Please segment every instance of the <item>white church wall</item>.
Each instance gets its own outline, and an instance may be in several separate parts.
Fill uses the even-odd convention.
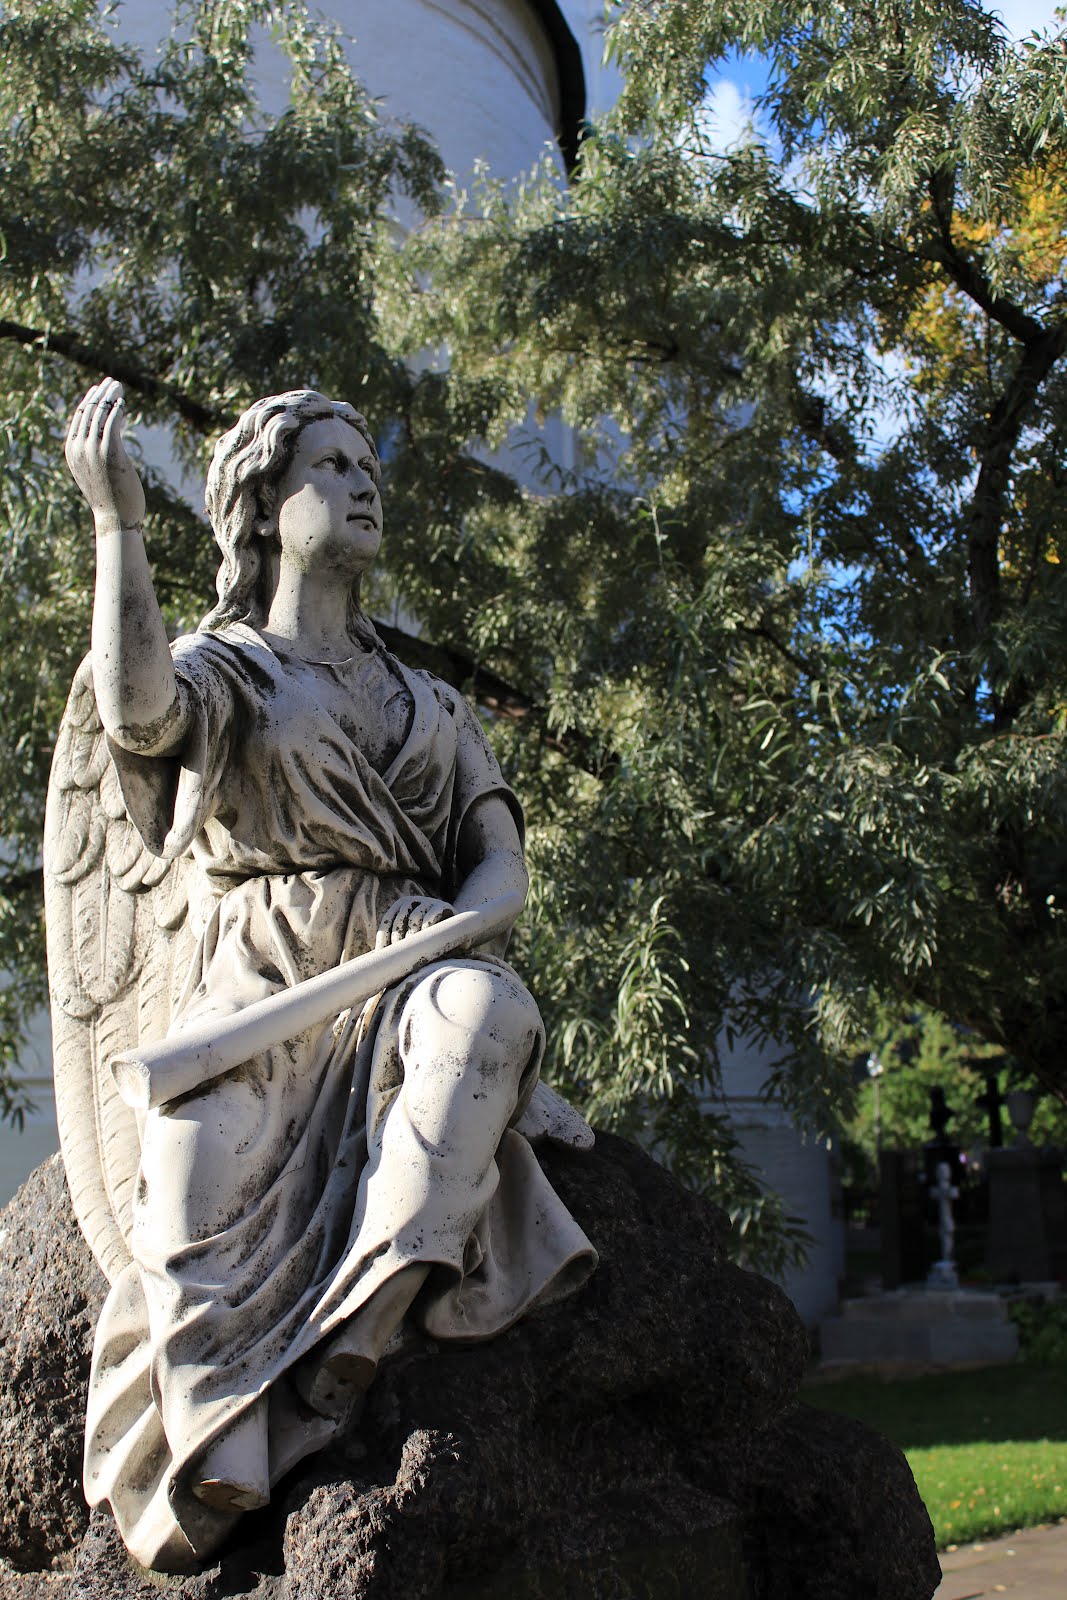
[[[510,178],[528,169],[547,145],[555,146],[560,116],[560,93],[552,48],[533,7],[524,0],[333,0],[319,8],[351,41],[348,52],[352,66],[389,117],[417,122],[432,134],[449,169],[466,178],[479,163],[488,163],[496,175]],[[151,52],[169,30],[170,0],[126,0],[115,13],[121,37]],[[287,102],[288,77],[285,59],[261,31],[256,54],[256,74],[268,111],[278,112]]]
[[[827,1145],[793,1123],[783,1111],[771,1116],[765,1104],[730,1098],[729,1115],[738,1137],[740,1153],[759,1175],[766,1186],[781,1196],[785,1212],[800,1219],[811,1238],[805,1265],[788,1268],[780,1280],[808,1327],[815,1326],[836,1309],[843,1266],[843,1223],[834,1215],[831,1152]]]
[[[604,60],[604,38],[606,27],[606,7],[603,0],[560,0],[560,9],[581,51],[585,79],[586,99],[586,118],[593,120],[611,109],[618,97],[622,86],[622,77],[614,63]]]
[[[844,1266],[845,1235],[843,1218],[834,1199],[838,1190],[831,1142],[798,1125],[782,1106],[766,1099],[762,1093],[778,1050],[773,1044],[736,1038],[732,1047],[720,1040],[723,1098],[721,1103],[737,1136],[740,1154],[760,1177],[764,1186],[781,1197],[785,1213],[800,1220],[811,1239],[805,1264],[787,1270],[780,1280],[808,1327],[814,1327],[836,1308]]]

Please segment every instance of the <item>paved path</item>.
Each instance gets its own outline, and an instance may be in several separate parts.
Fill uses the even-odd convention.
[[[1064,1600],[1067,1595],[1067,1520],[1054,1526],[1031,1529],[1003,1538],[964,1546],[940,1556],[944,1576],[934,1600],[984,1600],[988,1597],[1007,1595],[1019,1600]]]

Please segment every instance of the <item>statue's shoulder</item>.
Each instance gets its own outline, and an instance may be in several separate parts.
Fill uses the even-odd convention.
[[[412,674],[431,690],[440,705],[453,717],[461,716],[470,709],[465,699],[453,686],[426,669],[418,669]]]
[[[478,724],[477,714],[467,698],[453,685],[426,669],[405,668],[398,658],[392,657],[407,678],[412,679],[432,693],[440,707],[462,727],[471,723]]]
[[[430,696],[444,712],[462,728],[471,722],[478,723],[477,715],[463,694],[451,684],[427,669],[409,666],[378,638],[375,645],[387,662],[392,672],[406,684],[417,703],[420,699],[427,703]]]
[[[239,660],[247,656],[274,656],[264,639],[247,623],[230,623],[220,628],[200,627],[193,631],[180,634],[172,641],[171,650],[176,661],[194,660],[201,658],[225,662]]]
[[[427,671],[420,671],[419,675],[427,682],[441,707],[454,723],[458,742],[458,755],[461,763],[472,764],[480,770],[484,769],[494,774],[494,780],[499,777],[499,767],[480,717],[474,705],[455,687]]]
[[[284,665],[270,646],[253,627],[245,623],[232,623],[217,629],[201,628],[193,632],[180,635],[172,642],[171,649],[176,671],[187,680],[209,684],[225,683],[230,689],[246,689],[261,696],[277,693],[286,676]]]

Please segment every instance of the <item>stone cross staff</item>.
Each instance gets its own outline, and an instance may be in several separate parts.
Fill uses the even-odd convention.
[[[124,1101],[135,1110],[150,1110],[193,1092],[272,1047],[341,1012],[358,1009],[380,991],[408,977],[431,962],[470,950],[510,928],[523,907],[520,895],[502,895],[481,909],[459,913],[446,921],[405,936],[401,943],[366,953],[320,975],[244,1008],[231,1019],[213,1020],[183,1031],[177,1036],[111,1057],[111,1070]]]
[[[951,1263],[954,1253],[954,1243],[955,1225],[952,1204],[959,1196],[959,1190],[951,1183],[951,1170],[948,1162],[938,1162],[936,1171],[937,1185],[930,1190],[931,1197],[938,1201],[940,1246],[941,1260]]]

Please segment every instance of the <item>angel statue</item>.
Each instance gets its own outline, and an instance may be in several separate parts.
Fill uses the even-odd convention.
[[[66,460],[96,519],[97,571],[90,654],[77,672],[59,734],[49,789],[44,854],[57,1099],[63,1157],[78,1220],[110,1284],[96,1333],[86,1418],[85,1489],[90,1505],[109,1503],[129,1552],[146,1568],[187,1571],[213,1553],[243,1512],[264,1505],[279,1478],[353,1420],[381,1359],[420,1329],[436,1341],[483,1341],[584,1282],[597,1263],[593,1247],[549,1185],[530,1147],[541,1136],[586,1148],[593,1135],[579,1116],[537,1080],[545,1039],[536,1004],[502,955],[526,891],[521,812],[467,703],[446,683],[406,667],[385,648],[360,604],[360,583],[382,539],[378,457],[365,419],[350,406],[304,390],[259,400],[217,444],[206,485],[207,512],[222,554],[217,603],[193,633],[168,644],[143,545],[144,491],[123,445],[122,389],[108,380],[87,392],[69,426]]]

